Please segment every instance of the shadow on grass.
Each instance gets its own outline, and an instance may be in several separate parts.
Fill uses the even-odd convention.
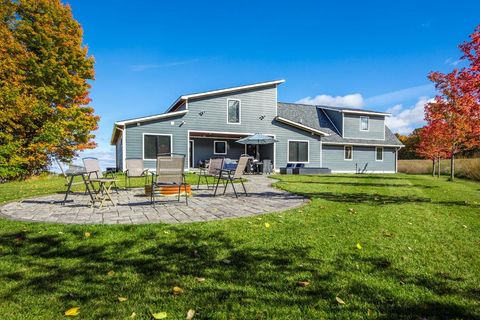
[[[280,183],[289,184],[301,184],[332,185],[341,185],[357,187],[363,186],[370,187],[390,187],[413,188],[424,188],[426,189],[437,188],[437,186],[422,185],[400,184],[378,183],[360,182],[328,181],[297,181],[299,182],[291,181],[283,181]]]
[[[394,279],[399,285],[409,285],[441,295],[470,295],[454,288],[464,279],[445,279],[445,275],[424,276],[420,274],[410,275],[398,269],[385,257],[363,257],[358,254],[339,254],[333,268],[320,258],[313,257],[312,247],[298,246],[279,247],[267,249],[260,245],[251,247],[231,238],[223,232],[197,232],[171,227],[171,236],[148,229],[137,229],[131,226],[116,230],[124,236],[121,240],[108,237],[102,242],[92,242],[79,231],[69,235],[69,241],[63,235],[51,234],[42,235],[26,232],[1,234],[0,241],[3,261],[8,261],[12,268],[0,270],[0,280],[10,282],[9,288],[3,290],[2,300],[16,301],[27,296],[57,296],[62,306],[74,303],[91,303],[95,305],[95,318],[118,318],[119,314],[111,302],[112,295],[121,294],[132,296],[141,295],[145,305],[160,305],[172,298],[171,287],[177,284],[187,289],[185,294],[192,305],[202,306],[201,318],[212,318],[219,312],[243,311],[237,317],[247,319],[258,316],[257,311],[269,308],[308,308],[323,300],[331,307],[331,312],[367,312],[364,304],[348,304],[340,308],[334,300],[339,290],[336,283],[347,275],[358,272],[353,265],[359,263],[375,277]],[[381,287],[376,283],[360,282],[351,279],[344,290],[390,318],[447,317],[475,318],[474,308],[458,305],[453,302],[426,301],[422,303],[397,293],[389,287]],[[208,282],[188,287],[184,280],[204,276]],[[301,289],[295,283],[300,280],[309,280],[312,285]],[[92,237],[100,239],[103,235],[98,231]],[[115,270],[116,275],[108,276],[109,270]],[[242,309],[241,304],[249,304]]]
[[[322,192],[296,192],[305,196],[310,197],[316,199],[322,199],[335,202],[362,203],[373,205],[395,204],[416,203],[422,203],[431,202],[430,198],[421,197],[413,196],[393,196],[377,194],[361,193],[344,193]]]

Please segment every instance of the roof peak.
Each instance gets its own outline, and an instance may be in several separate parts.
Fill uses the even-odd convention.
[[[359,108],[339,107],[335,106],[317,105],[311,104],[300,103],[280,102],[279,100],[278,104],[293,105],[312,107],[330,110],[347,113],[371,114],[378,115],[390,116],[392,114],[388,113],[379,111],[363,109]]]

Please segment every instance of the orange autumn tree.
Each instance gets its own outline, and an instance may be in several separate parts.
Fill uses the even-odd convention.
[[[437,162],[438,172],[438,176],[440,176],[440,160],[448,157],[448,152],[444,149],[445,143],[443,139],[442,133],[442,129],[435,124],[431,124],[417,130],[417,134],[419,137],[419,143],[416,149],[416,153],[423,158],[432,160],[432,176],[435,176],[435,168]]]
[[[99,119],[89,105],[90,101],[89,94],[90,85],[88,81],[94,79],[93,57],[88,56],[87,48],[82,45],[83,32],[78,22],[73,18],[70,7],[62,4],[59,0],[2,0],[0,7],[0,106],[2,113],[0,120],[0,180],[23,178],[46,169],[54,157],[64,161],[69,161],[81,150],[95,147],[92,131],[96,130]]]
[[[425,119],[427,122],[427,127],[435,127],[443,145],[443,149],[447,152],[448,156],[451,160],[450,177],[453,181],[455,174],[455,156],[460,152],[480,146],[480,61],[479,57],[480,53],[480,27],[479,25],[470,37],[471,41],[463,43],[460,47],[463,53],[462,61],[469,62],[467,66],[460,69],[455,69],[451,72],[446,74],[439,72],[431,72],[428,77],[434,84],[439,93],[433,102],[426,104],[425,109]]]

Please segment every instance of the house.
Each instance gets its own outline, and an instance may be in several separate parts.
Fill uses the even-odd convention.
[[[271,159],[276,171],[288,164],[302,164],[307,168],[329,168],[334,172],[396,173],[397,169],[397,152],[403,145],[385,124],[385,119],[390,114],[382,112],[329,106],[320,106],[277,102],[277,88],[284,80],[272,81],[180,96],[163,114],[118,121],[114,125],[111,143],[116,146],[116,159],[117,169],[125,170],[125,159],[143,159],[145,168],[155,168],[155,158],[157,154],[171,152],[187,155],[186,171],[195,168],[200,162],[215,156],[223,156],[235,159],[244,154],[254,155],[258,152],[262,159]],[[258,146],[244,145],[234,142],[239,139],[255,133],[262,133],[273,137],[279,141],[275,144]]]

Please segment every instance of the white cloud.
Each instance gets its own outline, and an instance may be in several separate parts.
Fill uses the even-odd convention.
[[[449,58],[444,61],[445,64],[450,65],[455,67],[462,62],[460,59],[456,60],[451,58]]]
[[[423,125],[424,123],[424,107],[426,103],[433,101],[434,100],[427,97],[420,97],[415,105],[405,108],[400,104],[394,106],[387,110],[387,112],[392,113],[392,116],[386,118],[386,125],[395,133],[405,134],[409,134],[414,129]]]
[[[424,85],[416,86],[394,91],[379,95],[370,97],[365,99],[365,105],[373,107],[385,107],[394,104],[400,103],[407,100],[411,99],[415,99],[419,97],[433,95],[435,91],[433,84],[426,84]]]
[[[310,104],[315,105],[338,106],[342,107],[359,108],[363,107],[364,103],[364,100],[361,94],[357,93],[355,94],[350,94],[342,96],[318,95],[314,97],[308,97],[298,100],[297,103]]]

